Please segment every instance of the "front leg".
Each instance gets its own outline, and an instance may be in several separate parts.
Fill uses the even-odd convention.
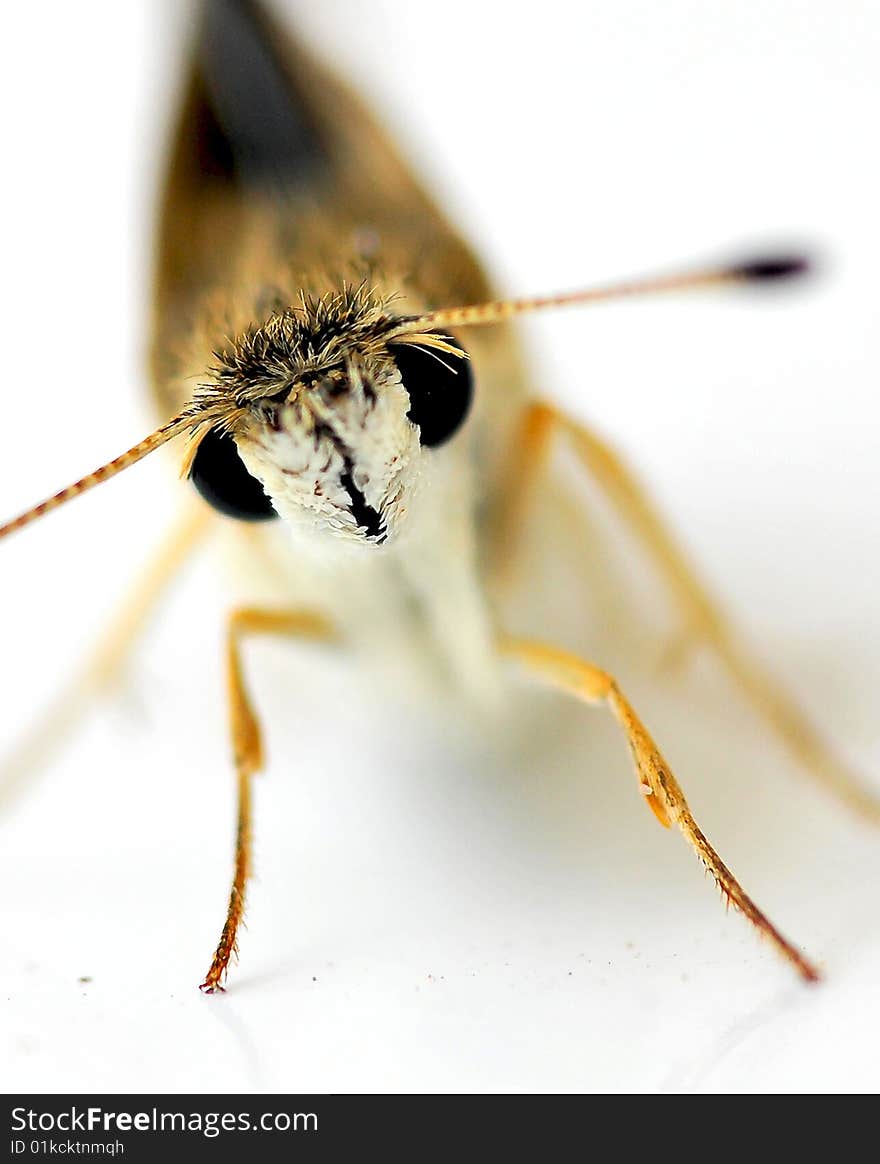
[[[205,994],[223,990],[230,960],[237,955],[237,937],[244,911],[246,885],[251,870],[251,777],[263,768],[263,753],[260,727],[244,682],[241,658],[241,639],[247,635],[288,635],[329,642],[337,638],[334,627],[321,615],[304,611],[281,611],[256,608],[240,608],[230,614],[227,630],[227,678],[231,740],[238,784],[238,809],[234,872],[226,919],[210,968],[200,988]]]

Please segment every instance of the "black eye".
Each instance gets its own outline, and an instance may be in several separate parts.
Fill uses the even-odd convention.
[[[445,352],[422,349],[410,344],[399,344],[394,347],[394,358],[411,401],[408,417],[420,429],[420,441],[423,447],[435,447],[444,443],[461,427],[469,412],[473,396],[473,379],[470,362],[465,355],[455,356]]]
[[[199,494],[218,511],[228,516],[245,521],[260,521],[278,516],[260,482],[249,474],[239,455],[234,439],[228,435],[210,431],[199,443],[190,471],[190,476]]]

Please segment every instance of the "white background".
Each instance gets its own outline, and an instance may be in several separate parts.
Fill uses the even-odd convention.
[[[814,789],[709,666],[690,679],[635,679],[640,704],[688,788],[698,818],[759,900],[827,969],[827,983],[809,991],[718,900],[682,843],[661,831],[638,801],[623,746],[599,714],[585,711],[582,742],[555,766],[534,754],[500,766],[447,737],[443,722],[402,713],[388,695],[367,693],[347,666],[288,646],[255,648],[250,666],[269,730],[271,765],[257,790],[257,871],[239,967],[225,998],[196,992],[223,916],[234,806],[223,719],[219,627],[230,597],[210,557],[187,573],[117,692],[2,811],[1,1084],[6,1090],[498,1090],[717,1091],[876,1090],[880,1017],[879,838]],[[878,584],[878,253],[876,140],[880,14],[875,4],[642,2],[370,4],[326,0],[305,16],[314,35],[370,94],[505,286],[522,293],[564,288],[781,239],[813,243],[826,259],[824,277],[788,296],[671,300],[535,319],[527,331],[540,388],[594,423],[628,453],[747,633],[855,764],[880,779]],[[10,515],[131,444],[152,425],[142,368],[150,219],[183,5],[97,3],[17,5],[7,18],[2,86],[4,287],[0,499]],[[2,547],[2,741],[7,754],[60,686],[167,525],[182,488],[158,457]],[[342,700],[346,731],[330,718]]]

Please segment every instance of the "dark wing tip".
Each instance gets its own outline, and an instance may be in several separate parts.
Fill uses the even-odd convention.
[[[311,98],[303,92],[295,74],[295,65],[286,52],[291,39],[276,26],[265,6],[252,0],[204,0],[198,36],[197,59],[204,96],[221,142],[211,141],[223,164],[221,170],[249,183],[286,185],[303,180],[322,158],[322,144],[309,107]]]

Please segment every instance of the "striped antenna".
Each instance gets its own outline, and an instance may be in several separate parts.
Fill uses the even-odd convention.
[[[197,422],[191,412],[185,412],[178,415],[124,453],[4,524],[0,528],[0,539],[34,522],[53,510],[93,488],[135,464]]]
[[[599,303],[620,299],[731,284],[776,281],[802,275],[810,269],[809,261],[802,255],[780,254],[763,256],[732,264],[613,284],[549,296],[513,299],[439,310],[419,317],[412,322],[431,327],[453,328],[461,326],[477,326],[501,322],[513,316],[538,310]]]

